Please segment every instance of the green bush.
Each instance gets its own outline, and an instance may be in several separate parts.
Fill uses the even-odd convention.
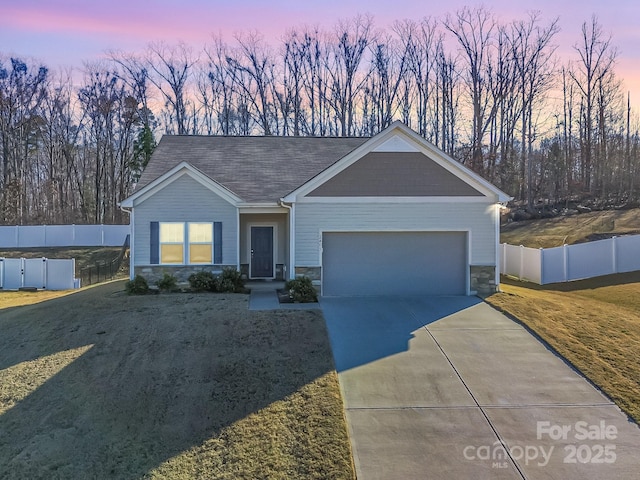
[[[189,276],[188,279],[191,288],[196,291],[216,291],[216,279],[212,273],[207,271],[200,271]]]
[[[126,282],[125,287],[125,291],[130,295],[143,295],[149,293],[149,287],[147,281],[144,277],[140,275],[136,275],[133,280]]]
[[[158,280],[156,284],[160,290],[165,291],[172,291],[176,289],[177,281],[176,277],[168,273],[164,273],[162,279]]]
[[[290,280],[285,283],[285,289],[288,290],[290,298],[295,302],[304,303],[317,302],[317,293],[309,277],[301,277],[293,280]]]
[[[233,268],[224,268],[221,274],[216,279],[216,290],[219,292],[240,293],[244,293],[244,280],[243,280],[240,272]]]

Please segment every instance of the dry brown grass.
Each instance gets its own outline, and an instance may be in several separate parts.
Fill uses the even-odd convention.
[[[248,312],[248,296],[228,294],[174,294],[130,297],[123,294],[123,282],[114,282],[30,305],[0,308],[0,478],[180,478],[318,478],[354,479],[339,388],[322,315],[316,311]]]
[[[489,303],[517,318],[534,331],[602,390],[636,421],[640,421],[640,319],[640,275],[636,273],[547,286],[542,287],[508,280],[502,284],[502,293],[495,294],[486,299]]]
[[[594,212],[564,217],[558,217],[547,219],[517,222],[505,225],[501,229],[501,242],[535,248],[548,248],[577,243],[584,241],[594,234],[619,235],[634,233],[640,233],[640,209],[632,209],[628,210]]]
[[[0,311],[6,308],[30,305],[46,301],[73,293],[75,291],[49,291],[47,290],[35,292],[25,291],[4,291],[0,290]]]

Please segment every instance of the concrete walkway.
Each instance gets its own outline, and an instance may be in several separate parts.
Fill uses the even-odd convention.
[[[640,430],[613,403],[521,326],[474,297],[435,297],[418,299],[325,298],[320,302],[327,323],[343,395],[358,479],[432,479],[637,479],[640,468]]]

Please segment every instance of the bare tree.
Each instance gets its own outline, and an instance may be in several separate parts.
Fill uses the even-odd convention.
[[[30,152],[37,142],[41,123],[41,107],[47,94],[48,70],[43,66],[31,68],[25,61],[17,58],[10,58],[10,66],[5,67],[0,62],[0,188],[3,192],[0,205],[0,218],[6,222],[23,223],[28,216],[28,185],[33,179],[27,175]]]
[[[284,126],[284,134],[287,135],[289,131],[287,120],[288,114],[284,111],[290,109],[293,117],[293,127],[292,134],[295,136],[300,136],[302,127],[305,122],[302,100],[302,94],[304,82],[304,64],[307,53],[307,46],[306,39],[294,30],[290,30],[287,34],[283,41],[284,59],[283,87],[285,100],[280,99],[281,106],[285,123]]]
[[[149,107],[150,94],[149,91],[149,75],[148,66],[143,58],[132,54],[121,52],[111,52],[109,55],[110,59],[120,68],[114,71],[115,75],[123,81],[131,92],[133,96],[138,102],[140,106],[140,115],[143,125],[153,130],[153,115]]]
[[[573,134],[574,114],[574,84],[568,81],[566,68],[562,67],[562,74],[563,110],[562,114],[563,118],[563,151],[565,164],[566,188],[566,192],[567,198],[572,192],[574,177],[574,138]]]
[[[168,116],[171,122],[166,127],[168,131],[176,130],[179,135],[187,134],[189,123],[187,87],[189,81],[192,68],[197,61],[197,57],[192,53],[192,49],[183,43],[172,46],[162,43],[149,44],[147,55],[147,67],[152,74],[148,77],[162,95],[168,110]]]
[[[83,151],[83,177],[82,188],[93,193],[93,201],[83,206],[85,221],[91,221],[95,223],[114,223],[122,220],[122,213],[117,207],[117,203],[131,192],[131,171],[135,134],[134,126],[140,121],[137,100],[118,77],[103,64],[88,64],[86,68],[85,84],[77,93],[83,113],[85,133]]]
[[[76,115],[79,109],[74,108],[74,94],[71,70],[59,74],[59,78],[51,86],[43,106],[42,148],[45,156],[44,164],[46,188],[43,196],[40,203],[44,214],[40,216],[47,223],[78,223],[83,220],[77,215],[81,205],[85,203],[84,192],[79,181],[79,175],[76,154],[81,131],[78,125]],[[46,204],[42,199],[46,197]]]
[[[334,111],[339,124],[337,132],[342,136],[350,136],[354,134],[354,117],[356,109],[356,98],[366,82],[366,76],[358,74],[362,59],[367,48],[373,40],[372,35],[373,22],[370,16],[357,16],[352,20],[339,22],[335,32],[336,41],[330,45],[331,53],[330,64],[325,65],[330,78],[330,86],[331,92],[330,103]]]
[[[444,23],[447,30],[451,32],[459,43],[468,70],[464,76],[466,82],[472,110],[471,159],[471,168],[481,174],[484,170],[484,162],[483,143],[488,128],[492,120],[492,116],[489,90],[489,81],[488,76],[493,36],[496,24],[492,14],[484,6],[473,9],[464,7],[453,16],[448,15]]]
[[[530,157],[533,149],[534,137],[534,109],[544,97],[553,85],[555,72],[555,66],[553,62],[553,55],[555,48],[550,43],[559,30],[557,18],[548,25],[543,27],[539,25],[541,15],[537,12],[532,12],[527,21],[517,21],[512,25],[513,47],[513,58],[515,62],[517,77],[521,98],[521,158],[522,172],[527,171],[521,175],[526,179],[527,204],[529,209],[533,209],[533,164]]]
[[[367,128],[363,128],[363,134],[373,135],[390,125],[398,109],[398,96],[400,92],[401,83],[405,75],[409,61],[407,46],[402,46],[389,36],[380,35],[372,41],[371,52],[371,66],[367,77],[366,96],[371,102],[371,113]]]
[[[263,131],[264,135],[278,134],[278,125],[275,121],[277,113],[271,94],[274,81],[274,62],[271,51],[264,46],[263,38],[256,32],[236,36],[238,47],[234,54],[227,57],[227,62],[232,73],[234,82],[238,91],[242,94],[252,108],[256,120]]]
[[[305,130],[307,134],[324,136],[328,132],[329,112],[329,73],[326,67],[330,62],[329,58],[330,53],[326,43],[321,40],[321,34],[317,29],[313,30],[306,29],[303,34],[302,49],[302,70],[303,94],[306,98],[306,103],[308,107],[308,122]]]
[[[205,48],[205,53],[208,60],[204,67],[208,85],[208,95],[218,128],[212,126],[212,131],[218,131],[224,135],[231,135],[239,130],[242,123],[239,113],[241,102],[237,95],[236,75],[234,75],[233,66],[229,61],[232,54],[228,45],[220,37],[213,37],[213,43]],[[204,98],[205,87],[201,85],[200,89]]]
[[[587,191],[591,191],[592,171],[592,161],[594,150],[594,108],[596,104],[597,89],[599,84],[613,69],[617,55],[617,49],[611,45],[611,36],[606,37],[597,19],[594,15],[590,24],[584,22],[581,30],[582,34],[581,43],[575,45],[574,49],[578,53],[580,60],[569,73],[582,94],[582,100],[584,107],[584,112],[581,118],[581,130],[584,134],[584,146],[582,150],[582,159],[583,165],[582,180]]]
[[[434,114],[430,116],[430,102],[432,98],[432,91],[437,83],[437,64],[438,46],[442,40],[442,36],[437,30],[437,22],[431,18],[425,18],[420,23],[410,20],[394,23],[393,29],[399,37],[406,60],[406,69],[402,72],[411,77],[409,81],[415,88],[415,107],[415,113],[418,133],[426,138],[431,138],[435,144],[440,144],[439,129],[434,129],[431,136],[428,128],[431,120],[438,119],[442,106],[439,98],[435,98],[435,109]]]
[[[456,58],[451,54],[446,54],[441,38],[436,45],[436,84],[437,106],[435,110],[438,113],[436,123],[440,132],[436,139],[443,150],[453,157],[458,143],[458,128],[460,87],[458,67]]]
[[[553,43],[557,30],[557,19],[545,23],[538,12],[506,25],[496,21],[486,8],[464,8],[446,18],[443,29],[438,19],[396,21],[391,32],[374,31],[371,17],[360,17],[340,22],[329,32],[307,27],[288,31],[276,49],[265,43],[258,33],[238,34],[234,45],[217,38],[205,48],[202,63],[187,45],[152,44],[143,56],[130,53],[112,53],[110,63],[88,65],[83,85],[74,87],[71,72],[54,79],[45,68],[28,61],[0,56],[0,223],[56,222],[118,222],[123,219],[115,204],[128,195],[152,153],[159,124],[165,132],[237,135],[373,135],[398,117],[453,157],[468,162],[473,169],[532,206],[536,196],[547,200],[574,199],[576,194],[592,194],[595,201],[621,204],[638,201],[640,178],[640,121],[628,95],[625,101],[615,70],[616,51],[595,18],[583,25],[577,61],[556,70]],[[557,83],[560,96],[557,103],[548,94]]]

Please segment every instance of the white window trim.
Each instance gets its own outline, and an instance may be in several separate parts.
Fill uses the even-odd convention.
[[[185,231],[186,232],[185,239],[186,250],[185,253],[185,259],[189,262],[185,265],[214,265],[214,226],[213,222],[186,222]],[[192,242],[189,236],[189,226],[192,224],[204,224],[209,225],[211,232],[211,242]],[[210,263],[196,262],[191,262],[190,255],[190,249],[191,245],[210,245],[211,261]]]
[[[185,222],[174,222],[169,221],[165,222],[159,222],[159,236],[158,240],[159,256],[159,265],[174,266],[185,265],[185,241],[187,233],[186,230]],[[182,245],[183,249],[183,254],[182,263],[173,263],[175,262],[167,263],[163,262],[162,249],[163,245]],[[182,225],[183,229],[183,238],[182,242],[162,242],[162,225],[169,225],[167,224],[176,225]]]
[[[179,222],[168,221],[164,222],[159,222],[159,229],[164,224],[183,225],[183,242],[162,242],[160,237],[158,240],[159,256],[159,265],[166,266],[178,266],[201,265],[215,265],[214,260],[214,222],[207,221]],[[210,226],[211,230],[211,242],[191,242],[189,236],[189,224],[206,224]],[[183,249],[183,257],[181,263],[164,263],[162,260],[162,245],[182,245]],[[211,263],[190,262],[190,246],[193,245],[211,245]]]

